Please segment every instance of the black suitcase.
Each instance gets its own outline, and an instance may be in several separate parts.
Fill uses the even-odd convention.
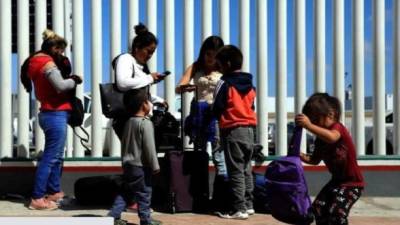
[[[163,159],[160,159],[161,173],[155,177],[153,184],[153,198],[152,203],[154,208],[172,213],[181,212],[207,212],[209,205],[208,168],[208,155],[206,152],[194,151],[167,151]]]
[[[111,206],[115,198],[118,193],[122,180],[122,175],[107,175],[105,176],[100,176],[86,177],[80,178],[75,182],[74,187],[74,191],[75,197],[77,201],[80,205],[93,206]]]

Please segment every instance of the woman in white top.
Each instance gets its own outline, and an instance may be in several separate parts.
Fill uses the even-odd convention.
[[[148,29],[142,24],[135,26],[135,32],[137,36],[133,39],[131,51],[130,53],[122,54],[114,59],[112,63],[116,77],[116,83],[119,90],[124,91],[143,88],[149,90],[149,86],[163,80],[164,76],[157,72],[150,73],[147,63],[152,56],[157,47],[158,41],[154,34],[148,31]],[[127,118],[116,118],[113,123],[113,127],[118,137],[121,137],[122,131]],[[161,103],[167,106],[167,103],[161,98],[157,96],[151,96],[151,103]]]

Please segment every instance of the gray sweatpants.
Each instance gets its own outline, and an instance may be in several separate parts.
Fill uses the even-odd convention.
[[[230,183],[233,193],[233,207],[235,211],[246,212],[247,209],[253,209],[253,184],[251,160],[253,152],[254,142],[254,135],[253,128],[249,126],[239,127],[231,129],[221,129],[221,140],[225,155],[225,159]]]

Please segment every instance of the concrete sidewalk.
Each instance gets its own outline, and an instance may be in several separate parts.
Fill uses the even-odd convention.
[[[350,224],[361,225],[394,225],[400,224],[400,198],[382,197],[364,197],[359,200],[353,208],[350,217]],[[81,217],[106,216],[108,210],[105,208],[82,207],[75,204],[72,200],[57,210],[51,211],[42,211],[30,210],[27,208],[28,200],[18,199],[5,199],[0,201],[0,216],[5,217],[66,217]],[[259,225],[263,224],[274,225],[284,224],[274,220],[269,214],[257,214],[244,221],[221,219],[213,215],[195,214],[190,213],[170,214],[155,212],[153,215],[154,218],[162,221],[166,225],[193,225],[197,224],[206,225],[221,225],[225,224],[234,225],[240,225],[244,224]],[[130,213],[124,213],[122,217],[133,223],[138,224],[138,219],[136,214]]]

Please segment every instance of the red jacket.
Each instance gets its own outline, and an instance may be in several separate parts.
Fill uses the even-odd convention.
[[[230,128],[234,128],[240,126],[257,126],[257,121],[256,114],[254,110],[254,102],[256,95],[255,89],[252,84],[252,75],[248,73],[236,72],[229,74],[224,74],[217,86],[213,107],[213,111],[219,121],[219,125],[221,129]]]
[[[31,58],[29,63],[28,72],[29,78],[33,81],[35,89],[35,93],[36,97],[40,102],[41,106],[40,110],[49,111],[60,111],[71,110],[71,106],[69,102],[69,97],[67,93],[58,93],[45,76],[45,72],[43,68],[48,62],[53,61],[52,57],[45,55],[35,56]]]

